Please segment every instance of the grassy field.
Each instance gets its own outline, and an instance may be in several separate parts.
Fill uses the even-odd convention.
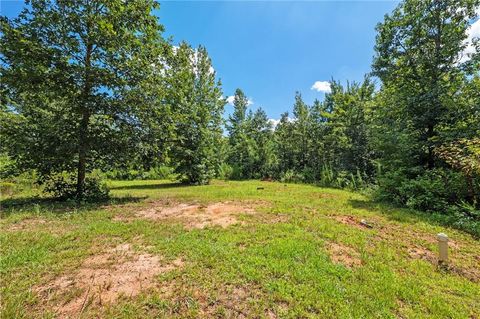
[[[236,182],[215,181],[209,186],[187,187],[165,181],[111,182],[113,199],[108,203],[81,206],[18,197],[3,199],[1,227],[1,318],[59,317],[84,318],[336,318],[480,318],[480,242],[469,235],[440,225],[418,213],[375,204],[358,194],[340,190],[301,185],[254,181]],[[437,267],[436,235],[439,231],[449,234],[451,259],[448,269]],[[366,219],[374,228],[366,227],[359,222]]]

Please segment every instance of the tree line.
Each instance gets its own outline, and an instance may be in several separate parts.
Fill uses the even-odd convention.
[[[0,132],[2,157],[11,164],[2,166],[3,176],[34,169],[40,182],[69,197],[83,198],[97,185],[91,172],[97,169],[104,171],[135,169],[147,171],[160,166],[169,166],[180,180],[192,184],[204,184],[217,177],[236,179],[270,179],[314,183],[327,186],[373,189],[379,198],[421,210],[448,212],[465,220],[478,221],[480,213],[480,45],[478,39],[467,43],[467,30],[476,17],[480,2],[476,0],[404,0],[378,24],[372,71],[360,82],[330,82],[331,92],[309,105],[296,92],[292,115],[284,113],[275,127],[261,108],[253,112],[243,91],[237,88],[234,97],[234,112],[224,120],[225,97],[205,47],[192,48],[187,42],[176,46],[162,35],[164,29],[153,12],[160,6],[153,0],[117,1],[32,1],[16,19],[1,18],[1,101]]]

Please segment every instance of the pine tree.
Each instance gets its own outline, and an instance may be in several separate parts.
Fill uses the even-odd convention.
[[[238,88],[235,92],[233,104],[234,110],[228,121],[227,128],[229,135],[230,152],[228,162],[234,169],[234,177],[242,179],[247,178],[251,178],[252,173],[253,161],[255,163],[254,144],[247,133],[247,130],[252,117],[247,114],[248,99],[242,90]]]
[[[277,175],[280,175],[288,170],[294,169],[296,165],[295,156],[296,142],[293,137],[294,125],[289,117],[288,111],[281,114],[280,120],[275,130],[274,135],[276,154],[278,161],[278,170]]]
[[[172,161],[175,167],[175,171],[185,182],[198,185],[207,184],[214,177],[220,163],[220,154],[219,150],[222,133],[221,127],[224,102],[222,98],[221,83],[215,81],[215,75],[207,51],[202,46],[195,50],[183,42],[176,50],[169,74],[171,83],[171,88],[168,99],[168,103],[174,114],[176,114],[174,140],[172,144]]]
[[[338,170],[342,170],[354,174],[358,171],[363,173],[370,172],[371,168],[371,156],[369,146],[368,131],[369,129],[366,115],[369,105],[373,99],[374,87],[370,80],[367,77],[362,84],[356,82],[350,83],[344,88],[339,82],[333,81],[331,83],[332,92],[327,94],[325,102],[325,109],[328,110],[328,120],[326,123],[326,130],[325,139],[329,153],[329,163]]]
[[[293,109],[293,114],[295,118],[294,124],[294,128],[293,132],[295,141],[296,148],[295,149],[295,159],[297,170],[300,171],[304,170],[308,164],[308,156],[310,143],[309,136],[309,132],[311,128],[310,117],[310,111],[309,106],[305,104],[300,93],[296,91],[295,98],[295,103]]]
[[[274,172],[275,159],[274,152],[272,125],[269,120],[265,111],[261,107],[252,114],[249,122],[248,135],[253,142],[254,148],[254,161],[252,164],[252,177],[257,178],[271,177]]]

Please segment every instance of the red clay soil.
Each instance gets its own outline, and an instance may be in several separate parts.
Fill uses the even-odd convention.
[[[327,244],[327,249],[329,253],[330,257],[333,262],[337,264],[341,264],[349,268],[353,268],[356,267],[361,266],[362,262],[359,253],[352,248],[338,243],[331,242]]]
[[[180,203],[175,205],[166,207],[162,205],[155,205],[145,210],[137,212],[135,216],[142,218],[154,220],[173,219],[181,221],[187,229],[202,229],[211,226],[218,226],[225,228],[231,225],[239,223],[238,216],[242,214],[254,214],[255,212],[251,207],[231,202],[221,202],[205,205]]]
[[[110,252],[92,256],[86,259],[76,272],[58,277],[46,285],[36,288],[37,292],[46,299],[46,304],[52,306],[58,316],[64,318],[79,317],[87,307],[96,307],[115,302],[120,296],[133,297],[145,290],[155,286],[154,277],[159,274],[170,271],[183,266],[183,262],[179,259],[169,263],[163,263],[160,257],[146,253],[136,254],[128,243],[118,246]]]

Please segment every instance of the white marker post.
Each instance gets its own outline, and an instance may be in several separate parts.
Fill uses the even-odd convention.
[[[448,261],[448,237],[447,235],[443,233],[438,233],[437,236],[439,252],[439,265],[447,265]]]

